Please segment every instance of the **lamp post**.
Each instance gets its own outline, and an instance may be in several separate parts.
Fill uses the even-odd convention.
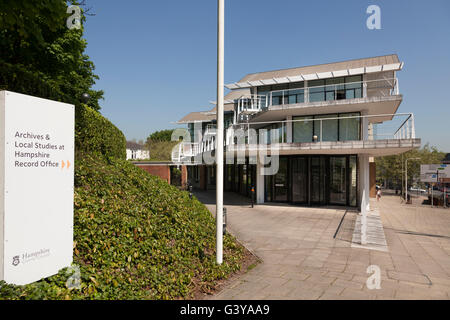
[[[223,180],[224,144],[224,64],[224,0],[218,0],[218,18],[217,41],[217,132],[216,165],[216,263],[221,265],[223,261]]]
[[[90,96],[88,93],[83,93],[81,97],[81,100],[86,104],[88,103],[91,97]]]
[[[408,174],[407,176],[408,169],[408,165],[407,167],[408,160],[422,160],[419,158],[407,158],[405,162],[405,194],[405,200],[407,204],[408,202]]]

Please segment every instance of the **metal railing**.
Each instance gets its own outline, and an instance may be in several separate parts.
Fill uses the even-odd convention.
[[[180,162],[185,158],[187,158],[194,157],[200,153],[204,152],[201,147],[201,143],[181,142],[178,145],[173,148],[171,157],[173,162]]]
[[[301,88],[271,91],[264,95],[245,95],[236,100],[237,106],[237,113],[236,122],[239,122],[239,114],[244,113],[256,113],[273,106],[281,106],[293,104],[300,104],[314,102],[342,100],[381,96],[382,97],[399,95],[398,78],[386,78],[384,79],[369,80],[354,82],[331,84],[316,86],[309,86]]]
[[[214,124],[208,124],[206,127],[204,134],[205,135],[215,135],[217,130],[217,126]]]
[[[336,117],[316,118],[312,116],[299,119],[278,121],[256,122],[243,123],[234,125],[227,129],[224,138],[224,147],[241,143],[250,144],[319,143],[323,142],[389,140],[416,139],[414,113],[400,113],[398,114],[360,115],[351,116],[343,115]],[[193,157],[201,153],[215,150],[216,146],[215,136],[208,136],[204,135],[202,141],[196,143],[182,142],[172,151],[172,161]],[[297,137],[296,130],[304,132],[310,130],[310,139],[303,134],[298,134],[302,138]],[[272,130],[277,130],[276,140],[273,140]]]

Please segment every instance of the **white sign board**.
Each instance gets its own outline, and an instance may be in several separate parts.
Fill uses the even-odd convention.
[[[0,91],[0,268],[0,280],[19,285],[27,284],[55,274],[61,269],[69,266],[72,262],[73,238],[74,116],[75,106],[7,91]]]
[[[438,182],[445,178],[450,178],[450,165],[444,164],[434,164],[430,165],[421,165],[421,182],[427,182],[429,183]]]

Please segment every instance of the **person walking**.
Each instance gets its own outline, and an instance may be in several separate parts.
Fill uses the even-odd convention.
[[[379,187],[377,187],[376,195],[377,201],[380,201],[381,195],[381,188]]]

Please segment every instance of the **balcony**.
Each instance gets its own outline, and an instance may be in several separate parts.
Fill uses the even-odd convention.
[[[237,122],[242,122],[240,114],[244,113],[250,115],[250,119],[259,116],[259,112],[275,110],[282,110],[296,108],[304,108],[314,106],[324,106],[344,104],[366,103],[373,100],[380,101],[389,101],[389,97],[393,97],[395,101],[399,95],[398,79],[394,78],[389,79],[381,79],[351,82],[345,82],[315,86],[309,86],[301,88],[274,91],[266,92],[265,94],[251,95],[247,95],[242,97],[236,101],[237,107]],[[317,80],[309,82],[313,85]],[[318,80],[323,82],[326,80]]]
[[[224,144],[226,152],[243,152],[248,155],[253,152],[275,152],[282,154],[367,154],[378,156],[396,154],[420,147],[421,141],[416,138],[414,115],[410,113],[403,114],[390,114],[368,115],[364,116],[343,114],[336,117],[324,116],[309,116],[291,120],[243,123],[235,125],[226,130]],[[181,143],[179,148],[173,154],[173,159],[180,159],[189,160],[200,153],[214,150],[216,146],[215,137],[210,138],[206,137],[199,143]]]
[[[206,128],[204,132],[205,137],[206,136],[211,135],[215,135],[216,133],[217,128],[216,124],[207,124]]]

